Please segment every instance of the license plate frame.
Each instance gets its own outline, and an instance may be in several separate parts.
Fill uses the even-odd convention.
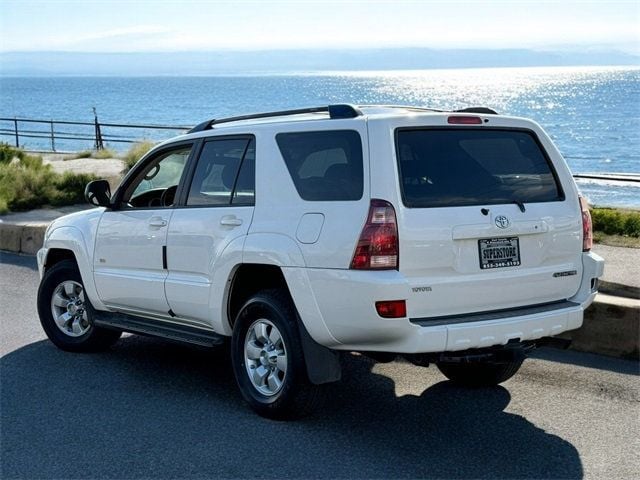
[[[521,256],[519,244],[519,237],[510,237],[488,238],[478,240],[479,265],[481,270],[489,270],[497,268],[513,267],[521,265]],[[498,249],[514,249],[514,252],[508,251],[501,251]],[[483,252],[495,251],[497,253],[487,254]]]

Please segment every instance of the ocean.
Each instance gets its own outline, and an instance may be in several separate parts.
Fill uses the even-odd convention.
[[[640,67],[532,67],[516,68],[359,72],[336,72],[200,77],[182,77],[177,67],[175,76],[149,77],[0,77],[0,117],[87,121],[93,121],[92,107],[96,108],[100,121],[107,123],[194,125],[206,119],[253,112],[340,103],[369,104],[405,104],[447,109],[456,109],[471,106],[489,106],[500,113],[532,118],[542,125],[562,152],[574,173],[640,173]],[[592,203],[599,205],[640,207],[640,183],[591,180],[578,180],[579,186]],[[123,134],[133,138],[145,137],[158,140],[169,137],[170,133],[151,130],[110,131],[106,128],[103,133]],[[79,150],[91,147],[91,143],[59,140],[55,146],[61,150]],[[22,138],[22,146],[33,149],[51,148],[48,139]],[[13,143],[12,122],[0,122],[0,140]],[[59,126],[64,131],[77,132],[79,127]],[[106,146],[118,149],[126,148],[126,144],[110,144]],[[43,128],[30,125],[20,127],[27,129]]]

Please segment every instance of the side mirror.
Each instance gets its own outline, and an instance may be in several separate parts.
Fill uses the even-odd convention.
[[[85,198],[91,205],[109,207],[111,204],[111,193],[108,181],[104,180],[96,180],[88,183],[85,189]]]

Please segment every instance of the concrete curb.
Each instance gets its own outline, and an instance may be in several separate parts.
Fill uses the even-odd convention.
[[[614,296],[635,299],[640,299],[640,288],[638,287],[620,284],[620,283],[611,282],[600,280],[599,285],[599,291],[606,294]]]
[[[44,240],[44,235],[49,223],[14,223],[0,222],[0,250],[3,250],[16,253],[31,254],[35,254],[42,247]]]
[[[583,325],[580,329],[563,333],[560,337],[573,340],[570,348],[575,350],[629,359],[640,360],[640,300],[613,296],[599,293],[594,303],[586,310]]]

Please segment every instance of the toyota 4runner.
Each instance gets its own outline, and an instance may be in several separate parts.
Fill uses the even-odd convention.
[[[53,343],[67,351],[92,351],[113,345],[124,331],[206,346],[220,345],[229,336],[233,371],[244,399],[261,415],[280,419],[305,414],[318,402],[323,384],[341,379],[340,352],[359,351],[383,362],[401,354],[419,366],[435,363],[446,377],[465,386],[493,386],[515,375],[527,352],[558,334],[581,327],[584,309],[593,301],[604,261],[591,251],[592,235],[590,214],[559,151],[538,124],[526,119],[498,115],[487,107],[448,112],[414,107],[340,105],[208,120],[186,134],[157,145],[130,170],[113,195],[104,179],[88,184],[85,197],[98,208],[62,217],[49,226],[38,259],[41,280],[37,307],[43,328]]]

